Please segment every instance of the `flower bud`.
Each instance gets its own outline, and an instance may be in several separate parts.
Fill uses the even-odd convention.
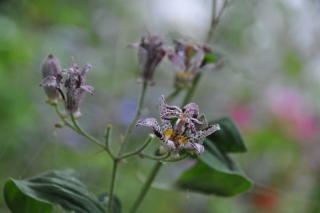
[[[159,149],[159,153],[162,155],[166,154],[168,151],[164,146],[160,146]]]
[[[66,123],[61,122],[60,123],[56,123],[55,126],[57,128],[61,128],[66,125],[64,124]]]
[[[130,44],[127,46],[138,49],[139,62],[140,72],[140,78],[136,81],[141,82],[147,83],[150,85],[154,85],[153,76],[154,73],[156,68],[165,55],[167,53],[166,52],[163,46],[164,41],[163,40],[160,36],[156,34],[152,34],[148,33],[148,34],[142,37],[140,43]]]
[[[49,54],[43,61],[42,63],[41,70],[43,77],[44,78],[51,76],[57,76],[60,74],[61,70],[61,66],[59,60],[53,54]],[[47,102],[53,104],[57,103],[60,95],[58,91],[54,88],[50,87],[44,87],[44,90],[48,98]]]
[[[180,157],[179,152],[180,151],[175,150],[171,152],[171,154],[170,159],[174,160],[179,158]]]

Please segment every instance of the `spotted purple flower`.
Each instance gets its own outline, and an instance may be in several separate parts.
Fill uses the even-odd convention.
[[[92,96],[93,94],[94,89],[93,87],[89,85],[85,85],[86,75],[86,73],[93,67],[88,63],[81,69],[79,69],[77,64],[75,63],[73,58],[71,58],[72,60],[71,67],[68,69],[62,70],[67,74],[67,78],[64,85],[66,89],[66,97],[65,106],[68,113],[72,113],[76,118],[81,116],[80,108],[79,107],[81,102],[85,95],[85,92],[89,92]]]
[[[40,85],[46,88],[51,88],[59,91],[65,103],[66,112],[66,116],[71,113],[77,118],[81,116],[80,108],[79,107],[82,100],[84,98],[85,92],[90,92],[88,93],[93,94],[94,88],[91,86],[85,84],[86,77],[86,73],[90,70],[92,66],[88,63],[81,69],[79,69],[77,64],[75,63],[73,57],[72,60],[71,67],[68,69],[57,69],[50,75],[44,78]],[[67,75],[66,79],[64,83],[64,87],[66,88],[66,95],[64,95],[61,89],[62,79],[62,74]]]
[[[155,70],[157,66],[165,55],[167,53],[166,52],[163,47],[163,43],[164,43],[162,39],[159,35],[155,34],[152,34],[148,33],[148,34],[142,37],[141,40],[140,44],[136,43],[132,44],[129,44],[128,47],[132,47],[138,49],[139,64],[140,70],[140,78],[136,81],[141,82],[146,82],[150,85],[154,85],[153,79],[153,75]]]
[[[205,137],[220,129],[218,124],[209,126],[201,130],[197,131],[195,125],[196,124],[202,124],[202,122],[197,119],[199,114],[199,108],[195,103],[191,103],[187,105],[181,109],[176,106],[170,106],[166,104],[164,96],[161,96],[160,101],[159,107],[161,123],[161,127],[155,118],[149,118],[138,120],[136,125],[148,126],[152,128],[155,135],[161,140],[165,147],[167,151],[171,151],[175,153],[182,149],[196,149],[199,154],[203,154],[204,148],[202,142]],[[173,125],[172,124],[172,120],[176,120]]]
[[[176,45],[174,50],[168,51],[168,57],[172,64],[174,69],[177,71],[175,85],[178,87],[191,87],[195,76],[201,73],[206,70],[213,69],[221,65],[225,60],[224,58],[215,63],[211,63],[203,65],[205,54],[211,51],[209,47],[206,44],[202,45],[195,44],[184,40],[174,40]]]

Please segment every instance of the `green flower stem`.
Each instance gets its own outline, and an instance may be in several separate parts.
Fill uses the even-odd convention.
[[[170,152],[166,153],[165,155],[159,156],[152,156],[147,154],[141,153],[140,155],[141,157],[150,159],[154,160],[161,161],[168,158],[171,155]]]
[[[144,184],[139,194],[134,202],[131,206],[128,212],[131,213],[135,213],[143,200],[149,189],[157,173],[161,167],[162,163],[157,161],[154,167],[149,175],[149,176],[144,183]]]
[[[105,145],[108,149],[109,147],[110,139],[111,135],[110,137],[111,133],[110,135],[112,127],[111,125],[107,125],[105,133]]]
[[[154,138],[155,136],[153,134],[149,134],[148,138],[147,138],[142,146],[136,150],[133,151],[118,157],[117,158],[118,162],[119,161],[121,160],[137,154],[138,154],[147,147]]]
[[[115,178],[117,169],[118,161],[114,159],[113,160],[113,166],[112,171],[110,184],[109,195],[109,200],[108,204],[107,209],[109,213],[111,212],[112,203],[113,199],[113,191],[115,182]]]
[[[182,88],[176,88],[171,94],[166,97],[166,101],[169,102],[172,100],[180,93],[181,89]]]
[[[210,42],[211,38],[213,35],[220,21],[220,18],[222,14],[229,2],[228,0],[224,0],[222,7],[218,13],[216,15],[216,10],[217,0],[213,0],[212,5],[213,5],[212,12],[212,18],[210,27],[207,38],[207,42]],[[196,75],[193,81],[192,88],[188,89],[188,90],[184,99],[182,106],[184,106],[190,102],[193,96],[199,82],[201,78],[201,74],[197,74],[199,75]]]
[[[211,38],[214,31],[214,30],[216,23],[216,10],[217,0],[213,0],[212,3],[212,18],[210,27],[207,38],[207,42],[209,42]]]
[[[218,13],[216,13],[216,8],[217,0],[213,0],[213,11],[211,25],[210,29],[208,33],[207,42],[210,42],[211,38],[214,33],[216,29],[218,24],[219,24],[220,20],[222,14],[229,2],[228,0],[224,0],[222,7]]]
[[[188,105],[186,104],[190,103],[191,99],[192,98],[196,88],[201,76],[201,74],[197,74],[199,75],[196,75],[193,81],[192,88],[188,89],[188,90],[185,97],[183,102],[182,105],[183,106]]]
[[[74,117],[72,113],[70,114],[72,122],[74,125],[78,133],[86,138],[93,143],[107,151],[110,155],[111,154],[108,148],[102,144],[100,142],[89,135],[79,126]]]
[[[78,132],[76,128],[71,124],[67,121],[65,119],[61,113],[60,112],[56,103],[55,105],[53,105],[55,109],[56,112],[65,125],[66,125],[70,128],[77,132]]]
[[[111,141],[111,135],[112,127],[111,125],[107,125],[106,129],[105,138],[105,146],[108,151],[109,154],[112,158],[113,159],[115,158],[112,153],[110,149],[110,145],[109,145]]]
[[[135,117],[134,118],[129,126],[126,131],[123,137],[121,145],[117,154],[117,156],[120,156],[126,144],[128,137],[131,133],[132,130],[136,123],[138,119],[141,114],[141,110],[143,105],[144,100],[147,86],[147,82],[144,82],[142,86],[142,90],[141,92],[139,101],[138,106]]]
[[[186,154],[182,155],[180,157],[172,159],[164,159],[163,162],[174,162],[182,160],[188,157],[188,155]]]

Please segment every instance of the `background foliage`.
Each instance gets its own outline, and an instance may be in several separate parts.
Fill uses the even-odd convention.
[[[0,139],[0,182],[4,183],[8,177],[25,178],[53,169],[73,168],[81,173],[81,178],[95,194],[102,194],[108,186],[111,165],[104,154],[97,154],[98,150],[84,139],[68,129],[54,129],[54,124],[59,121],[53,109],[44,103],[45,95],[39,85],[41,78],[40,70],[41,61],[51,52],[59,58],[63,67],[69,67],[70,56],[74,56],[80,67],[89,62],[94,66],[86,83],[95,87],[95,95],[86,97],[82,107],[83,117],[79,122],[88,131],[101,140],[105,125],[110,124],[114,126],[114,141],[118,141],[118,136],[132,118],[140,87],[133,79],[138,76],[136,51],[126,49],[126,44],[137,41],[148,30],[162,34],[169,44],[172,38],[186,37],[203,42],[209,28],[211,9],[211,0],[198,1],[194,0],[159,1],[136,0],[133,4],[123,0],[117,1],[79,1],[1,0],[0,5]],[[320,160],[318,156],[319,122],[319,36],[319,1],[260,0],[233,1],[226,10],[210,44],[214,50],[228,57],[228,64],[218,71],[205,73],[193,99],[210,121],[228,115],[233,118],[243,133],[243,137],[247,142],[249,153],[231,156],[241,162],[243,168],[256,184],[253,190],[242,195],[230,198],[209,197],[189,192],[187,202],[185,194],[175,191],[163,191],[153,187],[140,211],[148,213],[150,208],[160,212],[300,212],[319,212]],[[119,179],[115,190],[122,199],[123,206],[128,206],[132,198],[127,189],[135,191],[141,186],[141,179],[149,169],[152,163],[133,157],[126,165],[119,168]],[[156,86],[147,91],[146,106],[155,106],[161,94],[171,94],[174,76],[171,66],[166,61],[161,63],[160,68],[155,74]],[[188,161],[163,167],[156,182],[167,185],[180,174],[183,169],[192,167]],[[139,129],[144,135],[134,129],[131,146],[137,147],[149,130]],[[0,212],[9,212],[0,195]],[[158,116],[157,111],[152,111],[151,115]]]

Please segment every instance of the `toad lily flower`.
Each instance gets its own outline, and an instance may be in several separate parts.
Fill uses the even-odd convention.
[[[64,85],[66,89],[66,100],[65,105],[67,112],[67,113],[71,113],[73,114],[75,118],[79,118],[81,115],[80,109],[79,107],[82,100],[84,98],[85,92],[89,92],[92,96],[93,95],[94,87],[93,87],[89,85],[85,85],[86,75],[86,74],[92,67],[88,62],[81,70],[79,69],[77,64],[75,63],[73,58],[71,58],[72,60],[71,67],[68,69],[63,70],[68,75]]]
[[[163,41],[161,37],[159,35],[153,34],[148,33],[148,34],[142,37],[141,40],[140,44],[134,43],[136,44],[129,44],[128,47],[132,47],[138,49],[139,64],[140,70],[140,78],[136,81],[141,82],[146,82],[150,85],[154,85],[153,79],[153,75],[155,70],[157,66],[165,55],[166,53],[162,45],[163,45]]]
[[[58,100],[59,94],[59,92],[64,100],[64,96],[60,88],[61,81],[62,79],[62,75],[60,63],[58,59],[54,55],[50,54],[49,54],[47,58],[46,57],[42,63],[41,69],[43,77],[44,78],[40,85],[44,87],[45,93],[47,94],[49,103],[57,103]]]
[[[46,88],[53,88],[60,92],[62,97],[65,102],[65,106],[66,110],[65,116],[68,116],[71,112],[75,118],[79,118],[81,115],[80,109],[79,107],[82,100],[84,98],[85,92],[90,92],[88,93],[93,94],[94,88],[91,86],[85,84],[86,77],[86,73],[90,70],[92,66],[88,63],[81,69],[79,69],[77,64],[75,63],[73,58],[71,58],[72,61],[70,69],[56,69],[56,72],[53,72],[53,74],[44,78],[40,85]],[[66,99],[60,87],[62,83],[62,74],[67,75],[67,79],[64,83],[64,87],[66,88]]]
[[[195,44],[182,40],[174,40],[176,45],[174,51],[172,50],[168,52],[168,57],[172,64],[174,69],[177,71],[175,85],[178,87],[191,87],[195,76],[201,73],[206,70],[213,69],[220,66],[225,60],[224,58],[215,63],[211,63],[203,65],[204,61],[205,54],[211,52],[210,48],[206,45],[199,45]]]
[[[205,128],[199,131],[196,130],[195,124],[202,124],[202,122],[198,120],[199,108],[195,103],[191,103],[182,108],[182,110],[178,107],[174,106],[170,106],[166,104],[164,96],[161,96],[160,101],[159,107],[161,122],[161,128],[160,126],[155,118],[149,118],[138,120],[136,125],[148,126],[152,128],[155,135],[161,140],[165,147],[166,151],[173,152],[173,155],[176,155],[179,150],[184,149],[188,149],[192,150],[196,149],[199,154],[203,154],[204,148],[202,142],[205,137],[220,129],[219,125],[212,125]],[[176,120],[173,126],[170,122]]]

